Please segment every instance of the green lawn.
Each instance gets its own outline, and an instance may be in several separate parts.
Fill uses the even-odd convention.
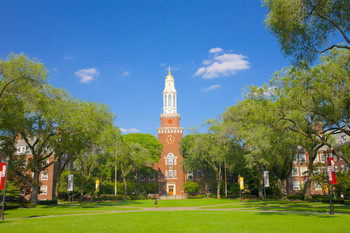
[[[310,214],[274,213],[223,211],[207,211],[203,210],[201,211],[145,212],[123,213],[77,216],[64,216],[52,218],[40,218],[13,220],[6,221],[0,223],[0,232],[9,232],[13,233],[18,232],[90,232],[350,232],[350,215],[339,215],[331,216],[324,214]]]
[[[140,210],[145,207],[153,207],[154,200],[103,202],[100,206],[93,204],[76,205],[72,210],[70,205],[55,205],[40,206],[30,209],[14,209],[5,211],[5,221],[0,221],[0,232],[95,232],[222,232],[350,232],[350,214],[331,215],[315,213],[311,214],[305,212],[317,211],[328,212],[327,204],[320,203],[277,201],[269,201],[267,208],[262,201],[253,202],[245,201],[241,203],[237,200],[195,199],[197,200],[160,200],[158,209],[152,208],[153,211],[131,212],[125,212],[125,210]],[[201,208],[198,210],[176,211],[161,211],[163,207],[189,207],[194,206]],[[336,212],[350,213],[350,206],[336,206]],[[305,211],[304,213],[295,213],[287,212],[288,210]],[[285,212],[264,212],[264,210],[281,210]],[[251,212],[246,210],[258,210],[258,212]],[[210,208],[221,209],[223,210],[210,210]],[[113,211],[124,211],[119,213],[113,213]],[[57,216],[36,218],[40,216],[53,216]],[[227,209],[234,208],[234,210]]]
[[[159,207],[182,207],[199,206],[218,205],[223,204],[227,204],[236,203],[240,201],[236,199],[179,199],[177,200],[158,200],[158,203]],[[107,205],[122,206],[135,207],[153,207],[154,205],[154,200],[132,200],[126,201],[120,200],[122,201],[110,202],[106,202],[102,204]]]
[[[288,211],[294,211],[317,212],[322,212],[326,213],[329,212],[329,204],[325,203],[315,203],[299,201],[268,201],[267,205],[261,201],[256,202],[237,202],[233,204],[226,205],[222,205],[206,207],[201,207],[201,209],[239,209],[243,208],[255,210],[267,210]],[[335,213],[350,213],[350,206],[343,205],[335,205]]]
[[[5,219],[12,218],[36,217],[40,216],[59,215],[79,214],[84,213],[99,213],[109,211],[119,211],[137,209],[141,209],[137,207],[154,207],[154,200],[135,200],[123,201],[119,201],[101,202],[101,205],[99,206],[95,203],[85,203],[84,205],[76,204],[75,205],[74,209],[71,209],[71,205],[67,204],[61,205],[39,205],[35,208],[27,209],[16,209],[6,210],[4,217]],[[181,207],[198,206],[202,206],[237,203],[237,200],[211,199],[198,199],[190,200],[187,199],[183,200],[158,200],[158,207]]]

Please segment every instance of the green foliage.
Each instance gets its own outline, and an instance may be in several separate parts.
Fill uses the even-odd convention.
[[[186,183],[184,185],[184,191],[189,194],[192,195],[193,195],[197,194],[200,190],[200,185],[198,183],[191,181],[186,181]]]
[[[342,195],[343,193],[345,199],[350,200],[350,171],[345,172],[337,173],[337,183],[338,184],[334,185],[336,190],[336,194],[339,198],[342,192]]]
[[[335,47],[350,51],[350,22],[350,15],[349,11],[350,7],[350,2],[341,0],[302,0],[298,1],[284,0],[264,0],[264,5],[267,9],[268,13],[265,20],[267,27],[278,40],[285,55],[292,56],[297,63],[303,61],[313,61],[317,58],[318,54],[329,50]],[[333,38],[334,33],[340,36],[342,44],[335,44]]]

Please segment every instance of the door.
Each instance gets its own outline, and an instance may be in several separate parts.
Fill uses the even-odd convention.
[[[174,195],[174,186],[169,186],[169,190],[168,191],[169,195]]]

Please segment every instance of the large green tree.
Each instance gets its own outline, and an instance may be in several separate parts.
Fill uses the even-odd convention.
[[[127,180],[131,176],[132,172],[138,170],[147,166],[150,167],[154,165],[154,163],[158,162],[160,155],[162,151],[162,146],[157,140],[154,136],[147,134],[127,134],[119,138],[118,145],[118,168],[121,172],[121,178],[123,179],[124,187],[124,199],[127,199]]]
[[[277,38],[285,55],[294,57],[294,61],[298,63],[302,61],[313,61],[317,58],[319,54],[330,50],[333,48],[339,48],[350,51],[350,2],[347,0],[264,0],[264,5],[267,9],[268,13],[265,20],[267,27]]]

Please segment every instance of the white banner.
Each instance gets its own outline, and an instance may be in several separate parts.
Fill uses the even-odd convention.
[[[69,174],[68,177],[68,191],[73,191],[74,183],[74,178],[73,180],[74,176],[73,174]]]
[[[263,172],[264,176],[264,181],[265,187],[270,187],[269,184],[269,176],[268,171],[265,171]]]

